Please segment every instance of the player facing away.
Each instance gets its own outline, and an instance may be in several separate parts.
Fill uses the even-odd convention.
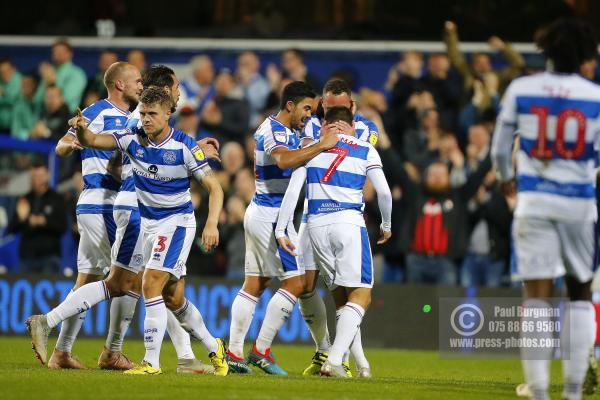
[[[553,279],[564,276],[570,301],[566,305],[560,344],[569,350],[563,359],[564,399],[581,399],[583,382],[587,367],[587,357],[595,338],[595,318],[591,300],[592,271],[595,266],[595,223],[597,216],[595,201],[595,190],[598,136],[600,129],[600,87],[577,74],[583,62],[597,58],[597,44],[591,27],[582,21],[562,19],[550,24],[537,38],[537,43],[547,60],[547,69],[544,73],[517,79],[510,84],[505,94],[492,145],[492,155],[499,178],[504,184],[504,189],[509,190],[511,181],[516,178],[517,199],[513,229],[517,268],[515,278],[523,281],[524,307],[537,308],[550,306],[543,299],[553,297]],[[527,385],[520,385],[517,392],[527,389],[526,394],[535,399],[548,399],[549,365],[553,348],[536,349],[535,359],[530,359],[530,349],[522,349],[522,362]],[[515,178],[511,158],[511,149],[516,132],[519,140]],[[537,339],[551,339],[551,333],[537,333]]]
[[[121,186],[114,203],[113,214],[116,224],[115,242],[112,249],[113,265],[129,265],[136,270],[143,270],[141,253],[143,236],[140,230],[141,221],[135,188],[131,162],[128,156],[119,152],[122,156],[121,179]],[[182,327],[171,311],[167,309],[167,332],[176,350],[178,361],[177,372],[186,373],[213,373],[213,367],[197,360],[191,346],[190,336]],[[179,98],[179,82],[172,69],[163,65],[153,65],[145,71],[142,77],[142,83],[144,87],[155,86],[163,89],[171,97],[173,106],[171,110],[173,113]],[[207,158],[218,160],[218,141],[208,138],[197,142],[199,146]],[[127,330],[127,326],[110,327],[106,346],[109,350],[114,351],[115,343],[114,336],[120,335],[120,341],[116,343],[121,345],[123,336]],[[133,129],[142,128],[138,106],[130,115],[126,127]],[[125,310],[130,320],[133,316],[137,302],[133,296],[120,298],[125,300],[128,306]],[[136,284],[141,289],[142,273],[137,275]],[[116,299],[112,299],[111,310],[114,306]]]
[[[34,351],[41,362],[52,368],[85,368],[81,362],[71,356],[72,346],[84,320],[88,307],[79,303],[75,306],[71,299],[75,291],[87,284],[95,283],[95,286],[115,294],[139,297],[139,288],[134,287],[132,279],[122,279],[127,273],[126,269],[112,268],[109,278],[105,281],[100,281],[111,264],[110,254],[115,235],[115,223],[112,215],[113,203],[119,188],[119,183],[107,170],[109,163],[114,160],[113,152],[82,148],[76,138],[74,130],[70,129],[56,146],[56,153],[63,157],[70,155],[74,150],[81,150],[83,180],[84,188],[78,200],[76,210],[78,227],[80,238],[77,261],[78,271],[76,283],[72,291],[61,305],[47,314],[42,325],[38,324],[39,318],[28,319],[27,324],[33,339]],[[135,67],[127,63],[117,62],[108,68],[103,79],[108,91],[107,99],[100,100],[83,110],[83,116],[89,130],[95,134],[123,129],[127,120],[130,108],[135,107],[142,89],[140,73]],[[101,368],[114,369],[132,368],[133,364],[118,350],[109,355],[103,352],[99,360]],[[41,326],[54,327],[62,321],[62,326],[56,346],[51,358],[47,362],[47,341],[41,333]],[[110,326],[128,325],[127,314],[121,311],[125,304],[121,302],[110,308]],[[71,306],[64,305],[70,301]]]
[[[275,234],[279,244],[288,254],[295,256],[296,245],[290,240],[286,227],[293,214],[294,208],[303,185],[307,185],[308,213],[307,228],[315,260],[332,295],[336,306],[336,336],[328,357],[321,367],[321,375],[348,378],[347,372],[342,364],[344,355],[349,349],[357,333],[365,313],[370,303],[373,284],[373,272],[371,251],[363,214],[363,189],[367,176],[377,192],[378,202],[382,217],[381,236],[377,243],[383,245],[391,236],[391,220],[392,200],[391,193],[383,172],[380,158],[374,147],[369,143],[347,134],[339,134],[337,145],[328,151],[318,155],[294,171],[278,217]],[[332,107],[325,116],[326,125],[342,121],[349,125],[353,122],[352,112],[347,107]]]
[[[305,270],[305,293],[298,298],[299,308],[303,317],[306,322],[316,346],[316,351],[309,366],[303,371],[303,375],[318,375],[324,362],[326,361],[331,343],[327,326],[327,316],[324,302],[316,290],[319,273],[314,257],[310,240],[306,226],[308,215],[308,203],[305,198],[302,220],[298,233],[299,239],[299,259]],[[300,136],[302,146],[310,145],[319,138],[322,130],[337,132],[341,129],[348,132],[354,130],[356,138],[376,145],[379,134],[377,127],[373,122],[357,114],[353,115],[353,127],[342,121],[337,121],[322,127],[321,117],[317,113],[307,122]],[[354,111],[355,106],[350,86],[344,81],[339,79],[332,79],[325,83],[320,104],[325,114],[331,107],[342,106]],[[359,377],[371,377],[371,371],[369,363],[363,351],[360,328],[349,350],[344,356],[344,360],[342,364],[346,369],[348,376],[353,377],[350,369],[349,356],[351,352],[356,362]]]
[[[274,234],[274,226],[293,168],[300,166],[321,152],[333,147],[337,141],[336,135],[323,135],[320,141],[307,148],[299,149],[299,137],[295,131],[303,128],[304,122],[311,114],[315,94],[306,83],[297,81],[289,84],[284,88],[279,112],[265,120],[259,127],[254,136],[256,142],[255,157],[256,192],[246,211],[244,222],[246,250],[245,259],[245,282],[232,304],[228,360],[233,372],[249,373],[248,362],[271,374],[288,375],[277,363],[270,350],[271,345],[278,331],[290,315],[298,297],[304,291],[303,272],[295,257],[290,256],[277,246]],[[246,360],[243,348],[244,340],[252,320],[258,299],[274,276],[282,281],[281,287],[273,296],[268,304],[265,317],[256,341]],[[288,230],[292,241],[297,239],[292,221],[288,221]]]

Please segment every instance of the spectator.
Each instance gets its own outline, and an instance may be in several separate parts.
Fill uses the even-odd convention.
[[[477,286],[500,287],[507,264],[510,257],[510,230],[515,200],[515,196],[505,197],[497,188],[494,170],[487,175],[483,185],[479,189],[477,194],[469,203],[469,224],[472,228],[469,243],[468,252],[462,263],[460,280],[463,287]]]
[[[33,75],[24,75],[21,80],[20,96],[15,101],[11,123],[11,136],[23,140],[27,140],[39,116],[39,108],[34,100],[34,96],[37,85],[37,81]]]
[[[301,81],[305,82],[311,86],[313,90],[320,94],[322,87],[320,81],[314,76],[309,73],[304,61],[304,53],[298,49],[287,49],[282,52],[282,57],[281,59],[284,77],[294,81]]]
[[[142,76],[147,68],[147,66],[144,51],[137,49],[133,49],[128,52],[127,57],[127,62],[133,65],[138,68]]]
[[[268,82],[260,73],[260,62],[256,54],[251,51],[245,51],[240,54],[238,58],[238,66],[236,72],[237,80],[244,93],[244,96],[248,103],[250,113],[249,126],[254,127],[258,126],[262,120],[262,111],[265,107],[270,90],[270,86]]]
[[[226,267],[227,271],[226,276],[229,279],[238,281],[244,277],[244,272],[245,236],[243,224],[246,206],[244,200],[237,196],[232,196],[227,200],[226,207],[226,221],[221,227],[221,239],[226,251],[227,262]]]
[[[441,135],[439,143],[439,161],[446,163],[448,165],[450,172],[450,187],[455,188],[464,185],[467,179],[465,164],[465,158],[458,144],[456,136],[451,133],[446,132]]]
[[[267,77],[269,81],[271,86],[271,90],[268,97],[263,115],[265,117],[272,114],[276,113],[281,102],[281,96],[286,85],[292,82],[292,81],[286,78],[285,79],[281,78],[281,75],[275,66],[271,64],[267,69]]]
[[[40,106],[44,101],[45,92],[47,88],[54,85],[58,87],[61,91],[70,113],[74,113],[77,107],[80,105],[87,81],[86,75],[82,69],[72,63],[73,54],[73,50],[68,41],[62,39],[55,42],[52,48],[52,58],[54,65],[44,62],[39,65],[39,72],[42,79],[37,89],[35,96],[35,100]]]
[[[403,158],[407,161],[415,165],[422,170],[432,161],[438,158],[439,142],[442,135],[442,131],[439,125],[439,114],[435,108],[430,108],[418,113],[419,118],[418,128],[406,131],[402,138],[403,142],[402,148],[403,152]]]
[[[508,66],[502,70],[497,72],[493,71],[490,55],[483,53],[475,53],[472,55],[471,66],[468,65],[464,56],[459,49],[459,42],[456,23],[449,21],[445,23],[444,41],[446,45],[449,58],[453,67],[455,67],[463,77],[463,85],[465,93],[469,93],[473,88],[473,84],[476,79],[485,80],[486,75],[492,74],[496,74],[499,82],[499,87],[501,92],[505,89],[509,82],[521,74],[525,66],[525,62],[522,56],[517,52],[508,44],[496,36],[493,36],[488,39],[488,43],[491,48],[502,53],[508,62]]]
[[[192,108],[188,106],[184,106],[180,111],[178,117],[177,128],[196,139],[198,139],[199,135],[199,129],[200,121],[199,117],[196,113]]]
[[[400,230],[401,242],[404,247],[408,281],[416,283],[434,283],[453,285],[457,283],[457,271],[455,260],[464,256],[468,239],[467,222],[467,201],[476,193],[491,165],[489,158],[472,174],[463,186],[455,188],[450,187],[450,175],[447,164],[442,162],[433,162],[425,171],[423,183],[416,183],[409,177],[396,152],[390,148],[389,138],[380,137],[380,152],[386,173],[391,184],[398,183],[402,191],[405,216]]]
[[[251,202],[254,195],[255,189],[255,182],[254,175],[253,171],[249,168],[244,168],[237,173],[235,177],[234,184],[235,193],[241,197],[247,205]]]
[[[114,51],[105,50],[100,53],[98,64],[98,71],[89,81],[86,89],[86,93],[91,91],[97,93],[98,97],[101,99],[108,97],[108,93],[105,85],[104,84],[104,77],[105,73],[109,66],[118,61],[118,56]]]
[[[72,115],[69,111],[59,88],[55,86],[50,86],[46,88],[44,99],[44,106],[41,113],[39,121],[33,127],[30,134],[30,138],[37,139],[49,139],[56,142],[61,138],[68,129],[68,120]]]
[[[16,209],[8,230],[11,233],[21,233],[20,252],[22,272],[51,273],[57,273],[60,269],[60,239],[66,228],[66,216],[63,198],[53,190],[49,188],[49,175],[47,167],[42,164],[35,164],[31,170],[31,191],[17,201]]]
[[[500,100],[498,93],[498,80],[496,74],[487,74],[484,81],[475,80],[473,84],[473,95],[469,103],[464,106],[459,116],[460,134],[463,139],[471,126],[485,118],[485,114],[493,114],[494,118],[499,108]]]
[[[223,169],[226,173],[233,177],[244,167],[245,161],[245,156],[243,147],[237,142],[228,142],[222,147],[221,152],[221,157]]]
[[[408,115],[411,108],[410,101],[414,95],[424,91],[424,86],[421,80],[423,73],[423,57],[421,53],[414,51],[408,51],[402,54],[400,62],[392,67],[388,75],[388,81],[385,86],[388,91],[389,105],[389,112],[386,116],[386,121],[389,132],[399,136],[407,129],[415,126],[409,121],[416,122],[413,115]],[[430,107],[436,107],[434,102]]]
[[[235,93],[236,87],[233,75],[227,70],[219,73],[215,81],[215,97],[205,106],[201,115],[201,127],[213,136],[221,137],[226,140],[234,140],[242,142],[248,129],[249,112],[247,102],[239,97],[239,93]]]
[[[450,63],[446,54],[434,53],[429,56],[427,66],[427,71],[422,80],[424,86],[426,90],[432,93],[435,102],[440,116],[440,124],[443,128],[454,130],[457,126],[457,118],[460,108],[460,103],[462,99],[462,82],[460,77],[456,71],[450,68]]]
[[[180,106],[188,106],[195,110],[198,115],[202,115],[204,109],[213,98],[215,94],[215,90],[213,85],[215,74],[212,61],[208,55],[200,55],[191,59],[193,77],[190,79],[185,79],[180,82],[181,96],[179,103]]]
[[[0,61],[0,132],[8,131],[11,127],[11,123],[14,111],[15,104],[20,95],[21,89],[21,75],[16,68],[10,59],[6,58],[2,58]]]

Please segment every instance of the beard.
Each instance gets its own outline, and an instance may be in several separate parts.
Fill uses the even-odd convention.
[[[137,106],[139,102],[139,100],[138,96],[136,96],[124,94],[123,99],[128,105],[129,107],[129,111],[133,111]]]

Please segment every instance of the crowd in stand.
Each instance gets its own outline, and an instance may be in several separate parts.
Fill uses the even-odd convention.
[[[539,72],[544,66],[528,66],[520,54],[498,37],[489,38],[490,51],[499,51],[505,59],[504,69],[494,69],[489,53],[474,53],[468,60],[460,50],[456,24],[447,22],[443,31],[447,52],[424,55],[417,51],[404,52],[390,72],[383,88],[361,88],[353,95],[358,113],[374,122],[379,130],[378,147],[394,198],[393,233],[392,242],[382,247],[372,244],[378,281],[497,287],[509,285],[511,213],[516,199],[506,197],[498,190],[488,154],[501,96],[510,81],[520,75]],[[221,244],[214,253],[205,253],[198,240],[190,255],[188,273],[242,278],[244,265],[244,212],[254,193],[253,153],[254,149],[253,132],[262,120],[277,109],[283,86],[294,80],[307,81],[319,93],[323,85],[308,71],[302,51],[290,49],[281,53],[281,66],[271,65],[261,68],[259,56],[250,50],[238,54],[237,69],[216,71],[209,55],[199,55],[190,60],[192,76],[181,78],[181,95],[176,114],[176,127],[196,138],[215,137],[221,142],[221,164],[213,164],[226,195],[225,206],[220,220]],[[104,72],[118,58],[116,53],[104,50],[99,57],[97,74],[87,78],[82,69],[72,63],[73,50],[67,41],[60,40],[52,46],[52,63],[41,63],[36,74],[21,74],[9,59],[0,59],[0,132],[21,140],[42,139],[57,141],[67,130],[67,121],[78,107],[85,107],[107,95],[102,80]],[[57,271],[56,261],[61,254],[56,238],[66,231],[77,238],[74,214],[76,200],[83,187],[78,159],[60,160],[58,194],[48,186],[48,169],[27,153],[2,154],[4,165],[31,175],[31,192],[3,205],[9,214],[3,235],[22,234],[21,271]],[[367,184],[364,195],[366,202],[365,217],[372,240],[377,237],[379,223],[374,191]],[[191,193],[200,227],[206,217],[206,192],[194,185]],[[143,72],[146,63],[143,51],[131,50],[126,58]],[[582,75],[594,79],[595,63],[582,68]],[[352,83],[353,77],[343,73],[334,76]],[[50,260],[41,265],[31,258]],[[43,236],[46,245],[36,244]]]

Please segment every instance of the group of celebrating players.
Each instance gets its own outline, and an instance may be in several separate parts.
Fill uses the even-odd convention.
[[[197,229],[189,189],[192,175],[209,193],[208,217],[201,236],[204,248],[209,251],[219,243],[217,224],[223,203],[223,192],[207,161],[219,160],[217,140],[209,138],[198,142],[183,132],[170,127],[169,121],[179,98],[179,81],[171,69],[162,65],[152,66],[143,76],[133,65],[118,61],[106,71],[104,79],[109,97],[92,104],[69,121],[70,129],[56,146],[57,155],[66,156],[80,149],[85,187],[77,202],[77,220],[81,237],[78,252],[78,276],[72,293],[48,314],[29,317],[27,324],[36,357],[51,368],[85,368],[70,352],[87,310],[100,302],[111,299],[109,333],[98,362],[99,368],[122,370],[127,374],[160,374],[160,349],[167,330],[178,354],[178,372],[211,373],[222,376],[231,373],[252,373],[249,363],[272,375],[288,375],[271,354],[271,343],[298,301],[318,349],[304,374],[350,377],[349,354],[352,348],[360,377],[371,377],[370,366],[362,349],[359,327],[369,303],[373,284],[372,257],[364,221],[362,191],[367,177],[374,183],[382,213],[380,244],[391,237],[391,195],[376,148],[377,130],[373,123],[354,114],[350,88],[342,80],[331,80],[325,87],[321,104],[325,114],[320,118],[313,114],[316,95],[307,83],[296,81],[285,86],[279,112],[267,118],[256,131],[255,169],[256,192],[243,220],[246,240],[245,281],[232,305],[229,350],[222,339],[211,336],[196,306],[184,297],[186,262]],[[146,352],[142,362],[136,365],[122,353],[123,340],[141,293],[145,300],[144,341]],[[257,339],[246,357],[243,346],[259,298],[274,277],[281,280],[281,287],[271,298]],[[315,289],[320,269],[336,303],[337,331],[334,343],[330,343],[324,302]],[[293,214],[299,193],[306,183],[305,213],[299,236],[293,226]],[[207,350],[211,366],[198,361],[192,351],[190,337],[200,340]],[[61,322],[62,326],[54,352],[48,360],[47,344],[50,331]]]
[[[292,82],[284,88],[279,112],[264,121],[255,132],[256,193],[245,214],[245,281],[232,305],[229,347],[209,333],[196,306],[183,297],[186,261],[196,229],[189,192],[190,176],[194,176],[210,193],[208,217],[201,240],[207,251],[219,243],[217,224],[224,195],[208,164],[208,159],[218,160],[218,143],[210,138],[198,142],[168,125],[179,96],[177,76],[166,66],[153,66],[143,75],[129,63],[117,62],[104,75],[109,97],[90,106],[70,121],[71,128],[57,145],[56,152],[63,157],[81,149],[85,187],[77,206],[80,239],[77,283],[68,297],[49,313],[30,317],[27,322],[37,357],[51,368],[81,368],[82,364],[71,355],[71,347],[87,310],[102,301],[111,299],[109,335],[98,363],[100,368],[124,370],[128,374],[160,374],[160,348],[166,329],[176,348],[179,372],[252,373],[249,364],[275,375],[287,375],[271,352],[272,341],[298,302],[317,348],[305,375],[352,376],[347,358],[353,353],[360,377],[371,377],[371,369],[362,349],[360,325],[370,302],[373,280],[371,252],[364,221],[362,191],[367,177],[374,185],[382,218],[380,244],[391,236],[391,195],[375,145],[378,134],[374,123],[354,113],[350,87],[340,79],[326,82],[320,102],[324,115],[313,115],[316,94],[304,82]],[[547,72],[515,80],[506,91],[490,151],[504,190],[518,192],[513,231],[518,278],[524,281],[524,307],[536,308],[548,306],[544,299],[553,295],[553,279],[564,275],[570,299],[566,308],[569,322],[563,331],[569,343],[569,359],[564,359],[564,399],[580,399],[589,350],[595,339],[594,311],[591,302],[592,267],[595,263],[596,222],[595,186],[600,128],[600,88],[576,74],[583,63],[597,57],[597,44],[590,26],[579,21],[559,20],[543,31],[537,41],[548,62]],[[518,393],[536,399],[548,399],[550,353],[530,359],[524,350],[523,365],[527,383],[520,386]],[[145,300],[144,342],[147,354],[138,366],[121,353],[121,344],[141,293]],[[257,339],[246,357],[243,345],[259,298],[274,276],[282,283],[271,299]],[[330,342],[324,301],[314,290],[320,274],[331,292],[337,309],[335,341]],[[306,194],[303,220],[298,235],[291,219],[302,187]],[[190,345],[190,336],[203,342],[212,365],[197,361]],[[62,328],[53,355],[47,360],[48,333],[62,321]]]

